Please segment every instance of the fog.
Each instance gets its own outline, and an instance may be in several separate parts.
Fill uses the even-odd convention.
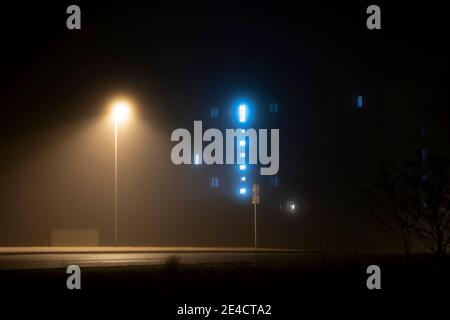
[[[113,245],[114,196],[114,126],[107,113],[52,129],[37,131],[19,141],[9,150],[6,169],[2,171],[1,222],[0,244],[4,246],[51,245],[51,231],[61,229],[95,229],[99,231],[100,245]],[[189,166],[175,166],[170,159],[170,152],[173,145],[170,141],[170,126],[158,125],[158,121],[136,111],[130,122],[120,124],[118,147],[118,183],[119,245],[148,245],[251,246],[253,237],[252,204],[228,197],[217,197],[203,194],[208,181],[200,169]],[[368,233],[375,233],[374,226],[367,222],[365,216],[355,225],[354,215],[343,209],[337,211],[325,208],[303,208],[296,217],[287,216],[276,206],[264,202],[264,198],[259,210],[259,233],[261,245],[272,247],[288,247],[308,249],[334,249],[359,247],[363,249],[378,248],[377,237],[367,237]],[[388,240],[390,251],[395,249]],[[266,198],[272,198],[271,194],[266,192]]]

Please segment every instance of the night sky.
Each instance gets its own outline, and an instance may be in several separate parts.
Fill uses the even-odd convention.
[[[122,93],[133,98],[137,107],[137,121],[123,130],[119,157],[120,177],[121,238],[124,244],[170,245],[246,245],[251,239],[251,208],[241,202],[202,193],[200,174],[185,166],[177,167],[170,162],[170,132],[181,127],[192,130],[193,120],[208,120],[208,109],[215,104],[227,110],[239,96],[251,99],[258,111],[276,101],[281,107],[279,126],[281,135],[280,186],[274,193],[266,192],[267,206],[261,205],[262,243],[267,246],[311,249],[324,247],[398,250],[371,221],[363,189],[374,182],[377,167],[381,160],[414,158],[414,140],[425,121],[430,130],[430,152],[449,156],[449,20],[443,7],[436,4],[425,7],[410,3],[398,5],[380,3],[382,18],[382,30],[367,30],[365,9],[372,3],[297,4],[229,2],[225,5],[188,3],[167,5],[147,1],[121,4],[81,2],[82,30],[67,30],[65,9],[72,3],[3,5],[0,26],[2,46],[1,55],[0,117],[2,138],[0,144],[0,245],[49,245],[50,230],[61,228],[99,228],[102,244],[110,244],[112,235],[113,189],[113,144],[111,126],[104,121],[110,99]],[[303,204],[303,210],[293,218],[278,210],[276,200],[291,196]],[[365,96],[365,110],[356,110],[357,95]]]

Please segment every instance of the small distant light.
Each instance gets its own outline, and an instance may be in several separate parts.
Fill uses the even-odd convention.
[[[239,166],[239,170],[246,170],[246,165],[242,164],[240,165]]]
[[[241,176],[241,181],[245,182],[246,181],[246,177],[244,175],[242,178]]]
[[[243,153],[240,153],[240,157],[243,158],[245,158],[246,155],[245,152],[241,152]]]
[[[240,106],[239,104],[239,122],[244,123],[242,122],[246,122],[247,118],[247,106],[245,104],[241,104]]]
[[[295,213],[297,209],[297,205],[296,205],[295,201],[288,201],[287,204],[287,211],[290,213]]]
[[[239,192],[241,195],[245,195],[247,193],[247,189],[245,188],[240,188]]]
[[[241,140],[239,143],[240,146],[245,146],[246,145],[246,141],[245,140]]]

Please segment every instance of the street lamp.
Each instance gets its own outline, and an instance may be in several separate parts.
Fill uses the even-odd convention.
[[[124,100],[118,100],[113,103],[111,113],[114,124],[115,148],[115,152],[114,157],[115,161],[114,172],[115,179],[114,202],[114,241],[116,248],[118,245],[118,155],[118,124],[124,122],[129,119],[131,113],[130,109],[130,103]]]

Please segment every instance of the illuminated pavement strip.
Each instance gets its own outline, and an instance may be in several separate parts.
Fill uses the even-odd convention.
[[[271,253],[299,253],[312,252],[303,250],[291,249],[261,248],[255,249],[252,247],[113,247],[106,246],[102,247],[0,247],[0,255],[17,254],[49,254],[56,253],[60,254],[69,253],[184,253],[195,252],[193,253],[202,252],[233,252],[248,253],[252,252]]]
[[[138,265],[158,265],[164,263],[169,256],[176,255],[180,258],[180,262],[185,264],[210,263],[255,262],[255,258],[274,259],[297,259],[302,254],[309,254],[315,252],[284,249],[274,249],[262,248],[255,251],[254,248],[211,248],[177,247],[95,247],[20,247],[15,248],[0,248],[0,269],[27,269],[58,268],[65,267],[70,264],[76,264],[80,266],[115,266]]]

